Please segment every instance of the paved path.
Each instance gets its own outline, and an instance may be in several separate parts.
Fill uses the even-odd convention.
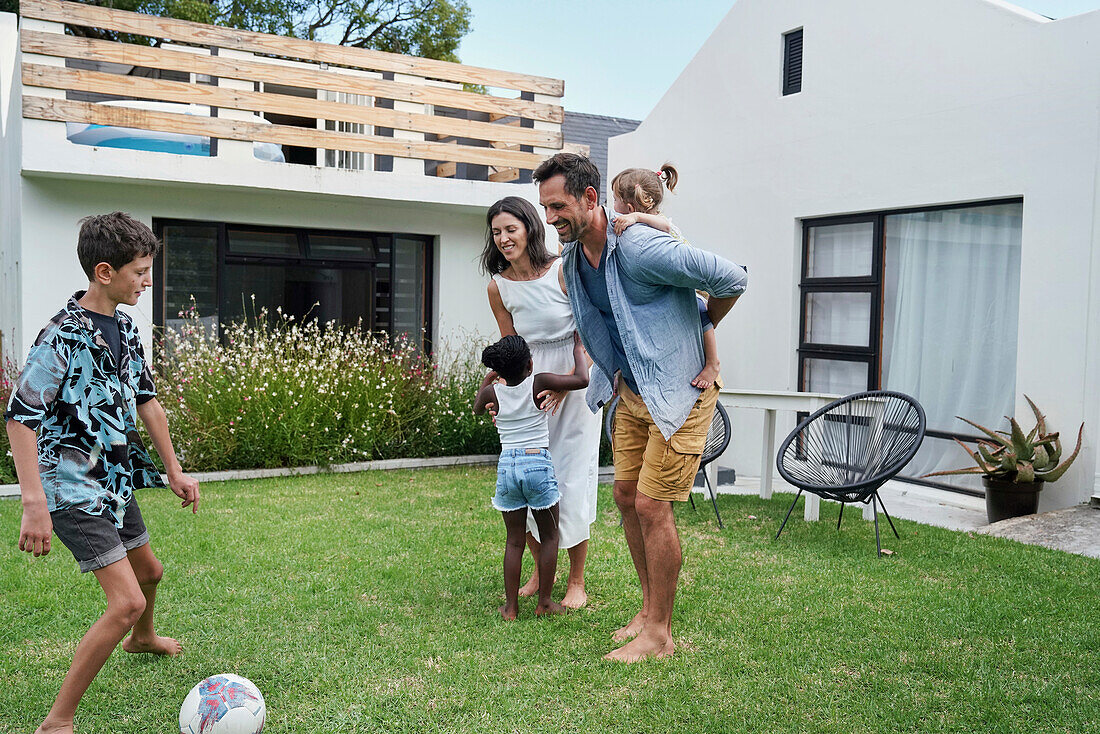
[[[1100,509],[1086,504],[1060,510],[1006,520],[988,525],[984,499],[892,481],[880,488],[880,494],[891,516],[958,531],[972,531],[1100,559]],[[719,485],[720,493],[758,494],[758,479],[739,477],[734,485]],[[794,488],[777,481],[775,489],[779,492],[794,492]]]
[[[1016,540],[1020,542],[1039,545],[1100,559],[1100,509],[1086,505],[1079,505],[1070,508],[1023,517],[1013,518],[988,525],[980,529],[980,533]]]

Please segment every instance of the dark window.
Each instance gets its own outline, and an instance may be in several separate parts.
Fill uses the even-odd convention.
[[[237,255],[263,255],[297,257],[301,251],[298,235],[294,231],[281,230],[247,229],[230,226],[228,230],[228,249],[230,254]]]
[[[154,289],[154,296],[161,296],[159,306],[155,306],[159,324],[164,325],[166,316],[168,320],[177,319],[193,305],[200,315],[209,317],[216,314],[218,305],[216,264],[217,260],[218,225],[199,223],[172,223],[159,226],[160,239],[174,243],[171,250],[165,250],[161,257],[162,263],[155,272],[162,273],[161,267],[172,274],[171,281],[160,277],[156,285],[164,285]]]
[[[799,29],[783,35],[784,43],[783,96],[801,92],[802,75],[803,30]]]
[[[278,309],[298,320],[316,318],[323,323],[361,324],[367,330],[409,335],[413,342],[427,349],[430,341],[431,267],[432,238],[420,235],[272,228],[227,224],[162,220],[153,223],[165,246],[155,265],[157,287],[153,290],[157,326],[174,327],[181,315],[194,304],[199,316],[213,328],[258,314],[263,307],[273,314]]]

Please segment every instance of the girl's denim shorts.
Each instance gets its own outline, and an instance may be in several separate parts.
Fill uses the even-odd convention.
[[[496,493],[492,500],[493,508],[503,512],[509,512],[526,508],[537,510],[547,509],[559,503],[560,495],[549,450],[544,448],[504,449],[499,456]]]

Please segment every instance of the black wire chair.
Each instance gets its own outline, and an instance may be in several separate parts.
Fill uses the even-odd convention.
[[[846,396],[819,409],[802,421],[784,441],[777,455],[777,469],[783,479],[799,490],[777,534],[778,539],[803,491],[842,503],[837,525],[839,531],[845,504],[859,502],[873,505],[877,552],[882,553],[878,522],[878,507],[882,509],[896,537],[900,538],[878,493],[880,486],[894,476],[911,460],[920,446],[925,435],[926,421],[924,410],[913,397],[891,391],[867,391]]]
[[[731,426],[728,414],[719,401],[715,408],[704,449],[701,455],[699,471],[702,472],[716,516],[719,528],[724,528],[716,500],[716,492],[705,470],[706,466],[724,453],[731,439]],[[609,442],[613,448],[614,418],[620,399],[616,396],[605,413],[604,429]],[[696,510],[693,496],[689,493],[689,499],[692,509]]]

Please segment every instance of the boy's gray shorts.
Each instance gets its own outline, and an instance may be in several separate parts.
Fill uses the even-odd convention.
[[[125,558],[128,551],[149,543],[149,536],[135,497],[132,497],[125,507],[123,526],[119,529],[109,515],[103,516],[92,515],[75,508],[62,509],[51,512],[54,533],[71,552],[77,561],[81,572],[88,572],[102,568]]]

